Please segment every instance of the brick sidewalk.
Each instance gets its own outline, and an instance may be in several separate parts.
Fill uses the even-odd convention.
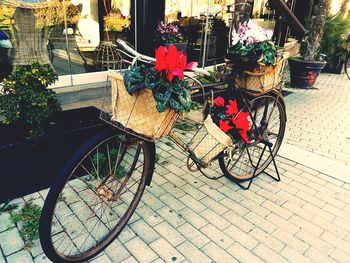
[[[285,142],[302,147],[313,152],[344,163],[350,166],[350,81],[346,75],[322,74],[319,77],[315,86],[318,89],[297,89],[289,88],[285,89],[294,93],[286,97],[287,115],[288,122],[285,137]]]
[[[111,244],[104,252],[91,262],[218,262],[335,262],[348,263],[350,255],[350,184],[333,178],[328,175],[306,166],[279,156],[278,160],[282,181],[277,183],[264,174],[255,180],[250,190],[244,191],[228,179],[210,180],[198,173],[191,174],[186,170],[185,156],[182,152],[166,144],[167,138],[157,143],[157,150],[160,157],[151,187],[147,188],[140,204],[130,222],[118,239]],[[317,83],[318,90],[287,89],[293,92],[286,100],[288,118],[285,144],[289,143],[348,165],[350,161],[349,143],[350,139],[350,81],[344,76],[322,74]],[[3,213],[0,217],[0,263],[35,262],[49,262],[44,255],[37,240],[30,252],[23,249],[24,244],[19,235],[18,227],[11,222],[9,213]],[[35,204],[42,206],[47,191],[43,191],[14,201],[21,207],[25,201],[32,197]],[[211,168],[211,175],[221,175],[216,165]],[[180,132],[180,136],[192,136],[188,133]]]

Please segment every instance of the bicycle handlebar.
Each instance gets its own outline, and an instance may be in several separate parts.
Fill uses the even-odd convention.
[[[142,59],[148,62],[155,62],[156,60],[155,58],[144,55],[140,53],[135,50],[129,45],[124,41],[120,39],[117,39],[117,43],[126,51],[135,57],[136,61],[138,59]],[[196,68],[189,70],[195,73],[203,75],[210,76],[209,72],[207,70],[200,68]]]

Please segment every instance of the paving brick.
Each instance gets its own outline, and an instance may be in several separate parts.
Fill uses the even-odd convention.
[[[328,255],[329,254],[330,254],[333,249],[333,245],[336,245],[334,244],[330,244],[315,236],[308,232],[304,230],[300,230],[299,232],[295,234],[295,237],[299,239],[309,245]]]
[[[120,262],[130,256],[130,253],[129,253],[121,242],[117,240],[114,240],[105,250],[105,252],[108,256],[113,262]]]
[[[251,233],[246,233],[240,229],[233,225],[232,225],[225,229],[225,234],[227,235],[233,240],[239,243],[243,246],[247,248],[249,250],[253,249],[259,242],[254,238],[255,237],[249,234]]]
[[[310,221],[315,215],[315,210],[310,210],[311,212],[305,210],[304,207],[302,207],[296,203],[293,202],[288,200],[287,202],[283,204],[283,207],[294,214],[299,216],[303,218],[308,221]],[[320,210],[319,208],[316,209]]]
[[[293,215],[293,213],[286,209],[281,206],[278,205],[268,200],[266,200],[266,201],[262,203],[262,206],[279,216],[284,219],[287,220]]]
[[[266,200],[266,199],[275,204],[280,206],[281,205],[286,202],[286,199],[279,196],[276,192],[280,190],[279,189],[274,192],[265,190],[266,189],[262,189],[258,191],[257,194],[261,196]]]
[[[289,223],[290,222],[304,230],[311,233],[316,236],[320,236],[323,232],[325,230],[311,223],[296,215],[294,215],[289,219]]]
[[[199,200],[205,197],[206,197],[206,193],[205,195],[202,191],[199,190],[195,187],[189,184],[187,184],[180,188],[184,191],[184,192],[188,194],[196,200]]]
[[[13,228],[13,229],[3,232],[0,235],[0,244],[4,254],[7,255],[11,254],[23,248],[24,246],[23,240],[20,237],[17,228]]]
[[[222,230],[229,226],[230,224],[230,222],[218,215],[211,210],[210,209],[206,209],[199,214],[209,222],[215,222],[215,226],[219,229]]]
[[[112,260],[106,255],[101,255],[103,256],[100,256],[96,258],[92,261],[90,262],[97,263],[111,263],[114,261],[110,261]]]
[[[164,263],[165,261],[160,258],[157,259],[151,263]],[[183,262],[183,261],[182,260],[182,262]]]
[[[340,227],[333,223],[331,223],[328,221],[320,217],[317,216],[311,220],[311,224],[312,223],[336,235],[341,238],[345,238],[348,232],[342,227]]]
[[[241,216],[232,211],[227,211],[223,216],[226,220],[230,222],[239,228],[246,232],[250,232],[254,227],[254,225],[245,219]]]
[[[149,244],[154,241],[160,237],[158,233],[157,232],[153,230],[153,228],[148,225],[144,220],[141,219],[131,224],[129,224],[129,226],[132,230],[132,231],[136,233],[136,235],[140,237],[146,244]]]
[[[300,229],[297,226],[284,219],[277,215],[273,213],[270,213],[265,219],[272,223],[273,224],[277,227],[284,230],[289,233],[293,234],[297,232]]]
[[[350,253],[345,252],[337,248],[331,253],[330,257],[338,261],[339,262],[346,262],[348,261],[350,257]]]
[[[198,229],[204,226],[208,223],[208,220],[202,216],[201,215],[201,214],[196,213],[190,209],[188,208],[184,208],[184,209],[179,212],[179,213],[183,219],[184,219],[189,223]]]
[[[201,250],[212,259],[213,259],[214,262],[227,263],[237,263],[239,262],[224,250],[219,247],[219,246],[212,242],[210,242],[204,246]]]
[[[228,208],[228,209],[233,211],[239,215],[242,216],[247,213],[249,212],[249,210],[235,201],[233,201],[227,198],[226,198],[222,200],[221,199],[220,203]]]
[[[301,254],[297,251],[293,249],[288,246],[286,246],[281,252],[281,256],[285,257],[286,258],[292,262],[308,263],[312,263],[314,261],[312,261],[306,257]]]
[[[208,224],[199,230],[218,245],[224,249],[226,249],[231,245],[232,245],[234,241],[227,235],[224,232],[221,231],[213,225],[212,224]]]
[[[168,182],[162,185],[162,187],[161,187],[157,184],[155,182],[151,182],[153,183],[147,188],[147,191],[153,194],[154,196],[159,197],[162,195],[164,195],[166,192],[164,186],[171,183]]]
[[[266,262],[281,263],[288,263],[288,261],[284,258],[282,257],[274,251],[269,248],[263,244],[259,244],[253,249],[253,253],[254,253],[264,261]]]
[[[240,202],[240,206],[241,205],[254,212],[262,217],[263,217],[267,216],[270,212],[270,211],[258,204],[248,199],[244,199]]]
[[[308,244],[301,240],[295,237],[289,232],[287,232],[281,229],[277,229],[272,235],[276,238],[285,243],[287,247],[289,247],[302,254],[304,253],[309,246]]]
[[[12,222],[10,218],[10,214],[8,213],[4,213],[0,214],[0,223],[1,221],[0,228],[0,232],[6,231],[9,227],[10,226],[12,225]]]
[[[184,261],[184,256],[177,250],[171,245],[163,238],[161,238],[151,243],[150,246],[165,262],[181,262],[183,259]]]
[[[135,259],[135,258],[131,256],[132,257],[129,257],[121,262],[122,263],[137,263],[141,262]]]
[[[201,203],[212,210],[213,211],[219,215],[221,215],[228,211],[228,208],[227,208],[211,198],[207,196],[207,197],[204,198],[200,200]]]
[[[338,237],[334,235],[334,234],[327,231],[326,231],[321,235],[321,239],[328,243],[329,244],[336,244],[337,248],[338,248],[346,252],[349,251],[350,251],[350,243],[349,243]]]
[[[185,205],[179,201],[173,196],[169,194],[166,194],[160,197],[160,199],[165,203],[173,210],[176,212],[177,212],[185,207]]]
[[[166,221],[175,228],[176,228],[185,223],[186,222],[182,216],[182,214],[180,217],[179,213],[174,212],[171,208],[166,206],[158,210],[157,211],[158,214]]]
[[[263,261],[258,257],[255,255],[250,251],[245,248],[238,243],[234,243],[231,247],[226,250],[229,253],[234,257],[240,262],[260,263],[261,263],[265,262]]]
[[[316,249],[313,247],[309,247],[305,253],[303,254],[312,261],[314,262],[323,263],[336,263],[336,261],[332,259],[327,255],[317,249]]]
[[[151,226],[157,225],[158,224],[164,220],[154,211],[149,207],[146,205],[143,206],[139,208],[137,208],[136,213],[145,221]]]
[[[328,212],[332,214],[338,216],[336,217],[341,218],[350,222],[350,213],[347,212],[342,209],[340,209],[331,205],[327,204],[326,204],[323,209]]]
[[[146,192],[146,190],[142,197],[142,200],[143,202],[154,210],[157,210],[165,206],[165,205],[160,199],[156,197],[152,194],[150,192]]]
[[[230,186],[224,185],[217,189],[220,193],[233,200],[237,202],[238,202],[245,198],[241,193],[232,187],[231,188],[232,182],[228,182]]]
[[[125,243],[125,247],[127,248],[131,255],[133,255],[138,261],[143,262],[151,262],[158,258],[157,254],[145,243],[138,237],[136,237]]]
[[[200,248],[202,247],[210,241],[211,240],[197,229],[191,225],[187,223],[185,223],[178,228],[179,232],[189,241],[197,247]]]
[[[206,209],[205,205],[204,205],[195,199],[191,196],[187,194],[178,199],[180,200],[180,201],[192,210],[197,213],[199,213],[204,210]]]
[[[171,225],[164,221],[164,222],[161,223],[155,226],[154,229],[156,231],[164,238],[173,246],[175,247],[185,241],[185,238],[174,228]]]
[[[178,199],[179,198],[184,195],[185,195],[185,192],[182,191],[181,188],[180,188],[173,184],[169,182],[165,184],[163,184],[161,189],[163,189],[167,192],[171,194],[173,196]]]
[[[253,237],[261,243],[267,246],[273,250],[277,252],[280,252],[284,247],[285,246],[284,241],[281,241],[277,239],[270,234],[268,234],[262,230],[257,227],[256,227],[251,231],[250,231],[249,235]]]
[[[272,224],[272,223],[265,219],[253,212],[249,212],[248,214],[244,215],[245,220],[246,219],[254,225],[260,228],[266,232],[270,234],[276,229],[276,226]]]
[[[225,196],[213,188],[209,185],[204,185],[198,189],[208,196],[213,199],[217,201],[219,201],[225,198]]]
[[[131,239],[135,237],[135,233],[132,231],[128,225],[126,225],[123,229],[121,233],[119,234],[118,239],[121,243],[125,243]]]
[[[34,262],[37,263],[51,263],[52,261],[47,258],[44,254],[40,254],[42,255],[39,255],[34,258]]]
[[[195,246],[191,243],[188,240],[177,247],[178,250],[181,251],[181,252],[189,262],[198,263],[196,262],[205,263],[210,263],[213,261]]]

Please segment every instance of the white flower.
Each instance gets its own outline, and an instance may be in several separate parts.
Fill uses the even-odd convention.
[[[238,35],[235,29],[232,31],[232,45],[236,45],[240,40],[240,38],[239,33]]]

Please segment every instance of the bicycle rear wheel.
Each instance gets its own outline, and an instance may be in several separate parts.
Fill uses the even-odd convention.
[[[348,77],[349,80],[350,78],[350,57],[349,55],[344,64],[344,66],[345,72]]]
[[[219,161],[220,167],[226,177],[234,181],[243,182],[251,179],[254,174],[254,171],[265,145],[258,139],[258,134],[265,134],[265,138],[268,138],[268,141],[272,143],[272,153],[274,157],[277,154],[283,139],[285,131],[286,121],[285,107],[282,99],[277,99],[277,93],[271,91],[271,93],[259,96],[249,101],[251,113],[252,113],[249,119],[251,126],[249,133],[250,144],[243,147],[239,147],[234,145],[230,156],[223,154],[219,157]],[[265,170],[267,166],[271,163],[272,159],[267,148],[262,157],[260,164],[255,174],[258,174]],[[242,110],[246,112],[250,110],[245,106]],[[257,127],[253,126],[253,122],[256,122]],[[266,110],[266,116],[264,113]]]
[[[65,167],[49,192],[44,205],[40,222],[40,239],[43,250],[50,260],[54,262],[83,262],[95,256],[117,237],[129,220],[137,206],[144,191],[147,181],[151,175],[152,160],[149,149],[155,145],[135,138],[118,133],[114,130],[109,129],[100,133],[90,140],[73,156]]]

